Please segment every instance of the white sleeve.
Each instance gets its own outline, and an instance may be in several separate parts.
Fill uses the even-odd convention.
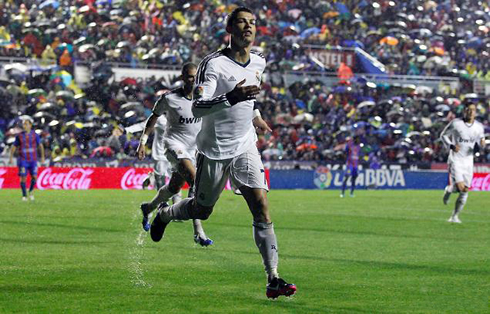
[[[194,116],[198,118],[207,115],[225,108],[231,107],[231,105],[228,101],[225,94],[220,95],[213,97],[216,90],[218,78],[218,74],[213,68],[212,63],[208,61],[206,62],[202,62],[199,66],[194,87],[193,96],[193,102],[192,111]]]
[[[168,94],[164,93],[166,94],[161,95],[157,101],[156,101],[152,111],[156,116],[160,116],[164,114],[164,112],[168,110],[168,102],[166,96]]]
[[[485,131],[483,125],[481,125],[481,130],[480,135],[478,140],[481,141],[483,139],[485,139]]]
[[[130,126],[126,127],[125,130],[128,133],[135,133],[143,131],[145,127],[147,120],[146,120]]]
[[[452,138],[453,130],[454,130],[453,125],[454,120],[452,120],[444,129],[441,134],[440,138],[446,148],[449,149],[451,145],[454,145]]]

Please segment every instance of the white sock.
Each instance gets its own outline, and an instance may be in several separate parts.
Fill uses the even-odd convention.
[[[204,239],[207,239],[206,235],[203,229],[202,224],[200,219],[193,219],[194,236],[195,235],[197,235]]]
[[[181,201],[182,199],[182,193],[180,190],[178,193],[172,196],[172,204],[175,204]]]
[[[171,221],[172,220],[188,220],[191,218],[189,212],[190,208],[191,210],[193,206],[193,199],[191,198],[186,198],[184,199],[178,203],[166,208],[165,210],[160,216],[163,222],[167,223]]]
[[[468,196],[468,192],[460,192],[455,204],[455,208],[453,212],[453,217],[458,215],[463,209],[466,203]]]
[[[162,187],[161,187],[150,203],[150,207],[152,210],[156,208],[157,208],[158,205],[163,202],[167,202],[174,194],[168,190],[168,186],[166,185]]]
[[[448,193],[453,193],[454,187],[454,185],[447,185],[445,189],[445,192]]]
[[[277,269],[278,263],[278,249],[276,237],[272,223],[267,223],[253,222],[254,238],[256,244],[262,257],[264,266],[269,279],[276,277],[278,277]]]

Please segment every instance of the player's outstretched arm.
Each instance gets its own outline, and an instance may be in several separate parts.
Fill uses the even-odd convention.
[[[145,158],[146,152],[146,144],[148,140],[149,135],[151,134],[154,128],[154,126],[158,117],[157,115],[153,113],[149,118],[146,123],[145,127],[140,139],[139,144],[137,149],[138,157],[141,160]]]
[[[123,128],[119,126],[118,127],[120,134],[124,134],[126,132],[131,134],[143,131],[146,125],[146,121],[143,121],[132,125],[125,128]],[[117,133],[116,136],[119,136]]]

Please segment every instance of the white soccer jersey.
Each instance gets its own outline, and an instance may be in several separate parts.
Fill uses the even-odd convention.
[[[253,100],[244,101],[231,106],[226,97],[226,93],[232,91],[239,82],[246,78],[244,86],[255,85],[259,86],[261,82],[261,77],[266,65],[265,59],[260,53],[252,52],[249,61],[245,64],[241,64],[231,59],[222,50],[211,54],[204,58],[198,68],[194,89],[193,110],[194,116],[202,118],[202,127],[197,138],[197,147],[200,152],[210,159],[221,160],[235,157],[255,146],[255,130],[252,123],[254,104]]]
[[[152,158],[155,160],[168,160],[165,156],[165,149],[164,145],[165,131],[167,123],[167,119],[164,115],[160,115],[162,116],[159,116],[155,124],[154,129],[154,137],[152,145]]]
[[[153,111],[155,115],[161,116],[165,113],[167,120],[167,126],[165,132],[164,141],[166,148],[175,147],[173,146],[184,147],[191,151],[196,149],[196,137],[201,127],[201,118],[194,117],[192,113],[192,101],[184,96],[182,88],[179,88],[161,96],[154,106]]]
[[[454,119],[446,126],[441,135],[441,139],[448,149],[451,145],[459,145],[460,149],[457,153],[450,149],[448,160],[448,164],[454,162],[468,165],[469,164],[473,165],[473,151],[476,142],[479,145],[484,136],[484,129],[482,124],[476,120],[470,125],[466,123],[461,119]]]
[[[162,160],[166,161],[164,143],[163,141],[164,137],[167,120],[165,116],[161,114],[158,118],[155,124],[155,134],[153,139],[152,148],[152,159],[157,160]],[[126,132],[131,133],[135,133],[143,131],[148,120],[141,122],[125,128]]]

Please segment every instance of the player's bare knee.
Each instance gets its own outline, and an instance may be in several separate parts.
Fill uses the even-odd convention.
[[[463,184],[465,183],[457,183],[456,185],[458,192],[463,193],[468,191],[468,188]]]
[[[266,197],[259,197],[255,202],[254,206],[251,210],[253,217],[255,222],[258,222],[269,223],[271,219],[270,218],[268,207],[268,201]]]

